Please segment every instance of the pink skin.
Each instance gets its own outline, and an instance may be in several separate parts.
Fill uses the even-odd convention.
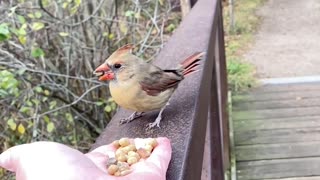
[[[157,138],[158,145],[153,151],[150,157],[145,160],[141,160],[132,166],[132,172],[126,176],[118,177],[112,176],[107,173],[106,165],[107,159],[107,154],[114,153],[116,149],[111,144],[100,147],[91,152],[84,154],[77,150],[71,148],[65,145],[53,142],[37,142],[29,144],[19,145],[11,148],[4,152],[0,156],[0,166],[8,170],[15,172],[17,180],[88,180],[138,180],[166,180],[166,173],[171,157],[171,153],[172,151],[169,139],[165,138]],[[135,144],[143,143],[143,139],[134,139]]]

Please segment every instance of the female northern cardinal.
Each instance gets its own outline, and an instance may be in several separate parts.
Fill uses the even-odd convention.
[[[110,80],[109,86],[110,92],[112,97],[117,104],[124,108],[135,111],[133,114],[126,118],[120,120],[120,124],[127,123],[137,118],[142,116],[143,112],[151,111],[160,109],[159,115],[154,122],[148,125],[148,129],[156,126],[160,127],[161,115],[167,104],[171,96],[177,87],[179,83],[183,80],[185,76],[195,71],[201,56],[205,53],[196,53],[190,56],[183,61],[178,68],[170,70],[163,70],[156,66],[146,62],[130,53],[134,46],[129,44],[122,47],[117,50],[101,65],[93,73],[98,76],[100,81]]]

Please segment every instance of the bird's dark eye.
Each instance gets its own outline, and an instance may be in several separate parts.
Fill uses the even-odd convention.
[[[115,68],[117,69],[121,67],[121,64],[117,64],[119,63],[115,64],[114,63],[114,68]]]

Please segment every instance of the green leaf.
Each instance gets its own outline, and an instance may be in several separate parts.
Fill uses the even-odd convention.
[[[39,105],[40,101],[37,99],[33,99],[31,100],[35,105]]]
[[[22,27],[17,31],[18,35],[23,36],[27,35],[27,33],[25,29],[25,28]]]
[[[103,32],[102,36],[103,35],[105,37],[109,36],[108,35],[108,32]]]
[[[0,41],[2,41],[6,40],[10,38],[10,34],[9,27],[7,23],[3,23],[1,24],[0,25]]]
[[[17,17],[20,23],[23,24],[26,22],[25,18],[23,16],[19,15],[17,15]]]
[[[175,30],[176,28],[176,26],[175,25],[171,23],[172,24],[170,24],[164,29],[167,31],[171,32]]]
[[[18,129],[17,129],[20,134],[23,135],[25,134],[25,126],[24,128],[23,124],[19,124]]]
[[[47,125],[47,132],[51,133],[55,128],[55,126],[53,122],[49,122]]]
[[[24,45],[26,44],[27,38],[26,36],[18,36],[18,39],[21,44]]]
[[[6,35],[2,34],[0,34],[0,42],[8,39],[8,37]]]
[[[59,35],[63,37],[68,36],[70,34],[66,32],[60,32]]]
[[[17,127],[17,125],[12,118],[8,120],[7,123],[7,124],[12,131],[15,131]]]
[[[104,104],[104,102],[101,101],[94,103],[98,106],[100,106]]]
[[[62,5],[62,8],[65,9],[66,9],[69,4],[68,2],[64,2]]]
[[[18,6],[13,6],[15,7],[12,7],[8,10],[10,10],[10,13],[8,13],[8,16],[13,16],[11,15],[15,14],[15,12]]]
[[[31,108],[26,106],[22,106],[24,107],[21,107],[19,111],[23,113],[25,113],[29,112]]]
[[[27,101],[26,104],[29,106],[33,106],[32,102],[31,101]]]
[[[35,15],[36,18],[41,18],[42,16],[41,12],[40,11],[36,11],[34,15]]]
[[[128,30],[126,22],[121,21],[119,25],[120,30],[123,34],[127,34]]]
[[[34,31],[37,31],[42,29],[42,27],[43,29],[45,25],[43,24],[45,23],[40,22],[34,22],[31,27]]]
[[[43,116],[44,121],[47,123],[48,123],[50,122],[50,118],[49,117],[45,115],[46,116]]]
[[[44,94],[47,96],[51,95],[50,94],[50,91],[48,90],[44,90]]]
[[[108,105],[103,109],[108,113],[110,113],[112,111],[112,107]]]
[[[49,1],[47,0],[41,0],[43,6],[46,7],[49,5]]]
[[[78,7],[81,3],[81,0],[74,0],[75,3]]]
[[[28,16],[28,17],[32,19],[35,18],[34,14],[30,13],[26,15]]]
[[[134,11],[129,10],[125,12],[125,16],[130,17],[134,15]]]
[[[75,6],[71,8],[70,11],[70,12],[72,15],[76,13],[78,9],[78,6]]]
[[[43,91],[43,90],[40,86],[36,86],[38,87],[35,87],[35,91],[38,93],[42,93]]]
[[[26,23],[22,24],[22,25],[20,29],[26,29],[27,28],[27,24]]]
[[[17,71],[15,72],[19,75],[23,75],[26,70],[25,68],[22,68]]]
[[[113,35],[112,33],[108,35],[108,37],[110,40],[114,39],[114,33]]]
[[[67,120],[69,121],[67,122],[73,123],[74,121],[73,117],[71,113],[66,113],[66,115],[65,115]]]
[[[51,101],[49,104],[49,109],[52,109],[56,107],[57,103],[56,101]]]
[[[45,54],[43,50],[41,48],[37,47],[37,48],[32,49],[31,54],[32,57],[36,58],[44,56]]]
[[[139,19],[141,16],[140,12],[138,12],[134,14],[134,17],[137,19]]]

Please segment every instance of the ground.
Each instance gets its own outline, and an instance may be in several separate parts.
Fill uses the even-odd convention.
[[[262,21],[255,37],[255,41],[250,49],[244,56],[248,61],[256,66],[257,70],[257,76],[260,78],[267,78],[290,77],[316,75],[320,74],[320,25],[319,21],[320,17],[320,0],[268,0],[265,4],[265,6],[258,11],[258,15],[262,17]]]

